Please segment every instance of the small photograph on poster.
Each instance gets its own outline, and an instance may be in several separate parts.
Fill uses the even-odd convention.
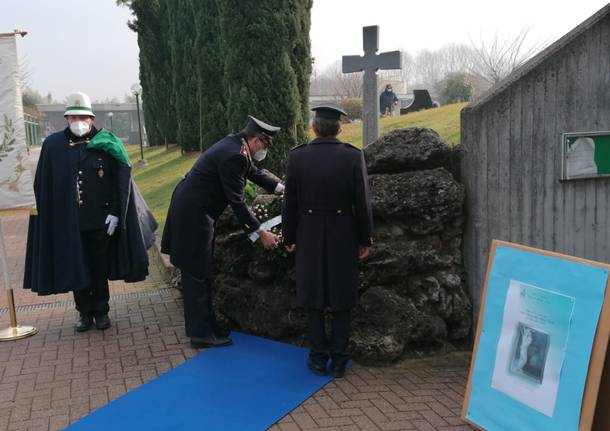
[[[517,329],[514,352],[510,366],[510,371],[515,374],[532,380],[541,385],[543,379],[544,371],[549,344],[549,334],[535,329],[519,321]]]
[[[546,289],[526,284],[516,280],[511,280],[504,305],[501,332],[497,347],[491,387],[547,416],[553,417],[569,333],[575,298]]]

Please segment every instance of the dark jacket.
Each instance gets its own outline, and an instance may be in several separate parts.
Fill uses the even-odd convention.
[[[75,144],[73,135],[68,129],[53,134],[46,138],[43,144],[35,176],[34,185],[38,214],[30,217],[27,243],[24,282],[24,287],[43,295],[88,289],[91,279],[81,240],[81,215],[79,211],[77,182],[82,153],[84,143]],[[117,162],[114,177],[118,201],[114,207],[119,218],[119,224],[111,240],[108,279],[120,279],[130,282],[143,280],[148,273],[148,258],[140,229],[132,193],[131,166]],[[108,215],[109,211],[105,205],[100,205],[98,213],[94,218],[100,220]],[[95,128],[88,137],[91,138],[96,132]]]
[[[202,154],[185,177],[176,187],[172,196],[162,239],[162,252],[169,255],[173,265],[197,278],[203,279],[210,276],[210,269],[213,247],[215,221],[229,204],[245,232],[251,232],[259,228],[260,223],[245,203],[244,198],[244,189],[246,178],[270,192],[274,191],[279,181],[276,177],[256,168],[250,161],[245,142],[241,134],[231,134],[220,140]]]
[[[393,91],[392,92],[385,90],[380,95],[380,113],[385,115],[386,110],[392,111],[394,103],[399,101],[397,97]]]
[[[120,207],[117,174],[119,162],[106,152],[94,149],[86,149],[86,143],[76,145],[80,153],[77,180],[78,205],[79,209],[79,225],[81,231],[100,230],[106,227],[105,222],[108,214],[118,216]]]
[[[362,152],[357,148],[334,139],[319,138],[306,145],[295,148],[289,155],[284,200],[282,226],[285,244],[296,244],[297,302],[301,306],[322,309],[326,307],[336,310],[352,308],[357,302],[358,272],[358,247],[371,245],[372,219],[367,172]]]

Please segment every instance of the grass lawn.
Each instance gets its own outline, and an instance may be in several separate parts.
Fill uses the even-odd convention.
[[[199,155],[198,151],[181,155],[179,147],[172,145],[167,152],[165,147],[153,147],[144,150],[144,158],[148,161],[148,165],[142,166],[137,163],[140,158],[139,145],[131,145],[126,147],[133,166],[133,177],[160,226],[156,234],[161,235],[165,221],[167,210],[173,189],[184,174],[189,171]],[[460,124],[460,111],[466,103],[449,105],[396,117],[388,117],[380,120],[380,133],[383,134],[397,128],[410,127],[429,127],[437,131],[444,140],[450,145],[455,145],[459,143]],[[340,139],[358,146],[362,145],[361,135],[362,131],[362,123],[353,123],[342,126],[343,130]]]
[[[157,234],[161,235],[165,222],[167,210],[174,187],[185,173],[189,171],[199,154],[198,152],[182,155],[179,146],[170,146],[168,151],[163,147],[152,147],[144,150],[144,156],[149,165],[142,166],[137,163],[140,158],[139,145],[128,145],[127,150],[133,166],[132,172],[134,180],[142,193],[144,198],[160,225]]]
[[[401,116],[381,118],[379,123],[380,134],[382,135],[396,128],[415,127],[428,127],[434,129],[448,144],[452,146],[459,143],[460,128],[460,110],[465,107],[467,103],[446,105],[438,108],[411,113]],[[341,140],[360,147],[362,146],[362,123],[353,123],[342,126],[343,131],[340,136]]]

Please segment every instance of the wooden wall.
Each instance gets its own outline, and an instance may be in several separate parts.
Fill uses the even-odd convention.
[[[534,67],[492,96],[462,110],[462,144],[465,152],[461,168],[467,194],[467,224],[464,239],[464,259],[475,312],[478,313],[484,273],[492,239],[504,240],[603,262],[610,262],[610,178],[603,178],[560,182],[561,168],[561,152],[560,139],[563,132],[610,131],[610,16],[606,15],[592,25],[550,48],[551,53]]]

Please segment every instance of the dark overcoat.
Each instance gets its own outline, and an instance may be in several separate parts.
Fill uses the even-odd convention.
[[[296,147],[289,154],[283,210],[282,226],[285,244],[296,244],[297,303],[301,306],[318,309],[328,307],[334,310],[348,309],[356,305],[358,282],[358,247],[371,245],[372,216],[366,167],[361,150],[335,139],[317,138],[309,144]]]
[[[380,113],[385,115],[386,109],[392,112],[394,103],[399,101],[394,92],[392,92],[385,90],[380,95]]]
[[[131,166],[121,163],[111,163],[96,150],[89,152],[82,143],[71,145],[69,129],[49,135],[43,143],[34,181],[34,189],[37,206],[37,215],[31,216],[29,222],[24,279],[24,287],[42,295],[65,293],[89,288],[91,280],[81,240],[81,216],[78,203],[78,180],[85,177],[83,169],[99,169],[98,160],[103,158],[105,170],[112,164],[115,184],[113,194],[118,200],[118,204],[111,204],[111,210],[102,199],[99,203],[99,215],[93,216],[94,211],[87,212],[95,221],[105,219],[106,215],[115,211],[119,219],[119,224],[111,240],[108,278],[112,280],[142,281],[148,273],[148,259],[132,193]],[[91,203],[95,198],[88,195],[87,200]],[[95,165],[89,163],[92,158]]]
[[[244,231],[249,232],[259,229],[260,223],[245,203],[244,198],[245,181],[248,179],[270,192],[274,191],[279,181],[277,177],[257,168],[252,164],[244,138],[241,134],[231,134],[220,140],[204,152],[174,190],[169,207],[162,239],[162,252],[169,255],[173,265],[199,279],[210,279],[213,248],[215,222],[229,204]]]

